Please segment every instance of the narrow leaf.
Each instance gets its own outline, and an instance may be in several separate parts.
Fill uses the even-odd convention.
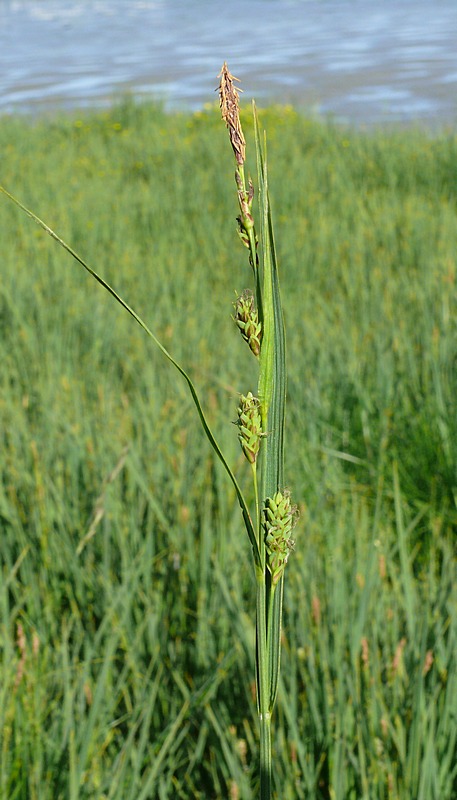
[[[207,422],[195,388],[193,382],[185,371],[166,349],[151,331],[146,324],[136,313],[101,276],[96,273],[81,257],[45,223],[4,188],[0,184],[0,189],[3,193],[71,255],[94,279],[100,283],[135,320],[151,338],[164,355],[182,375],[187,384],[200,419],[201,424],[210,443],[229,476],[235,489],[242,513],[248,535],[252,546],[256,563],[260,563],[259,549],[248,507],[238,483],[221,450]]]
[[[279,283],[279,278],[268,190],[268,179],[265,142],[263,154],[256,110],[253,103],[255,136],[261,215],[261,242],[263,290],[263,336],[260,360],[259,395],[262,404],[264,429],[267,434],[263,454],[263,499],[271,497],[279,490],[284,488],[284,433],[286,386],[285,334]],[[274,707],[278,687],[280,663],[282,606],[284,580],[283,575],[275,588],[266,576],[268,596],[267,643],[269,666],[270,710]]]

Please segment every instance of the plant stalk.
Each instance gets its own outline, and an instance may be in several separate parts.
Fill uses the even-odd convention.
[[[257,676],[258,708],[260,739],[260,800],[270,800],[271,794],[271,722],[270,699],[269,662],[267,643],[267,603],[266,568],[256,570],[257,586],[257,607],[256,612],[257,620],[256,624],[257,638]],[[265,559],[265,548],[263,547],[261,551]]]

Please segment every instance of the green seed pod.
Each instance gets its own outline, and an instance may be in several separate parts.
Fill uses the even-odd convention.
[[[238,437],[245,456],[251,464],[255,463],[259,452],[262,433],[260,407],[259,400],[249,392],[247,396],[241,395],[240,400],[240,405],[238,409],[238,421],[239,433]]]
[[[273,498],[266,498],[264,506],[264,522],[265,542],[267,558],[267,564],[274,585],[278,582],[284,571],[290,552],[294,546],[291,534],[297,518],[297,507],[291,504],[289,491],[284,490],[283,494],[278,491]]]
[[[249,347],[257,358],[260,353],[260,346],[262,334],[262,327],[258,317],[258,312],[254,304],[254,298],[253,293],[249,290],[245,290],[237,299],[234,304],[235,308],[235,320],[244,340],[248,343]]]

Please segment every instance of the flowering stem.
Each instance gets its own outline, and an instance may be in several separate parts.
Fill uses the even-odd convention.
[[[253,107],[259,189],[260,231],[260,260],[257,250],[258,242],[252,214],[254,189],[250,178],[247,184],[244,171],[245,143],[240,121],[238,91],[225,62],[221,71],[219,88],[221,112],[228,129],[236,163],[235,175],[240,213],[237,219],[240,239],[249,252],[249,260],[254,273],[256,309],[252,292],[246,289],[237,301],[235,320],[243,338],[257,359],[259,370],[257,398],[250,392],[240,397],[239,418],[239,438],[244,454],[252,466],[255,491],[258,560],[255,564],[256,592],[256,661],[257,701],[260,735],[260,800],[270,800],[272,788],[271,717],[276,698],[279,678],[283,584],[283,574],[293,543],[290,536],[294,520],[294,507],[290,504],[289,494],[283,487],[283,438],[285,403],[285,340],[277,265],[269,200],[265,149],[261,146],[257,116]],[[260,504],[257,477],[257,459],[260,451]]]

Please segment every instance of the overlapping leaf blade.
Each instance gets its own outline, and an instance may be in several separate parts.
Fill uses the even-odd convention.
[[[259,395],[262,405],[264,430],[267,434],[263,451],[263,465],[262,498],[271,497],[284,486],[284,438],[286,383],[285,333],[279,283],[279,277],[268,188],[267,160],[265,142],[262,148],[257,111],[253,104],[261,221],[260,229],[261,245],[263,332],[259,382]],[[280,645],[283,587],[283,576],[274,590],[268,581],[267,588],[267,641],[269,665],[270,711],[274,705],[278,688],[280,657]]]

